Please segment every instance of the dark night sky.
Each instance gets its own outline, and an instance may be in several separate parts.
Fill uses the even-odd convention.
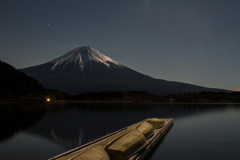
[[[239,64],[240,56],[240,0],[41,0],[37,1],[31,0],[1,0],[0,7],[0,59],[18,68],[22,68],[44,63],[60,56],[66,52],[78,46],[90,46],[96,49],[122,64],[135,70],[153,77],[167,80],[185,82],[210,87],[229,89],[240,89],[240,62]]]

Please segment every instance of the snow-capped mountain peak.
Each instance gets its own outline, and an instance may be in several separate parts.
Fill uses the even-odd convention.
[[[208,88],[185,83],[175,82],[158,79],[155,79],[149,76],[140,73],[122,65],[108,57],[96,50],[90,47],[78,47],[68,52],[62,56],[46,63],[26,68],[19,70],[38,80],[45,87],[49,89],[55,89],[72,94],[77,94],[85,92],[117,91],[145,91],[156,94],[162,95],[182,93],[191,92],[197,92],[206,91],[213,92],[217,91],[218,92],[223,90]]]
[[[111,67],[111,65],[115,65],[122,68],[123,66],[119,63],[115,61],[103,54],[97,50],[91,47],[77,47],[68,52],[62,56],[51,61],[49,62],[53,64],[52,69],[53,72],[58,66],[63,65],[65,66],[70,63],[74,63],[79,66],[81,70],[83,70],[87,63],[94,61],[98,63],[101,63],[108,67]]]

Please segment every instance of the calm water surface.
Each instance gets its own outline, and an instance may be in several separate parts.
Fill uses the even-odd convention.
[[[88,142],[141,120],[150,117],[174,118],[174,124],[170,131],[163,141],[158,147],[155,152],[149,159],[154,160],[162,159],[167,160],[183,159],[188,160],[197,159],[240,160],[240,104],[37,104],[0,104],[0,121],[1,125],[0,136],[0,160],[11,160],[15,159],[28,160],[44,160],[80,145]]]

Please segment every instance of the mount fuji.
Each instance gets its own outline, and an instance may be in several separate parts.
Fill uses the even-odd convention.
[[[155,79],[149,76],[140,73],[118,63],[95,49],[91,47],[78,47],[73,49],[60,57],[43,64],[26,68],[19,70],[36,79],[45,87],[49,89],[55,89],[72,94],[76,94],[86,92],[113,91],[146,91],[155,94],[159,95],[175,93],[194,92],[206,91],[210,91],[217,92],[222,90],[218,89],[208,88],[190,84],[177,82],[167,81],[159,79]]]

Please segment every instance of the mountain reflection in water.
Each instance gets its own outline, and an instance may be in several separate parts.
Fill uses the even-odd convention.
[[[212,119],[219,113],[224,113],[232,109],[236,114],[240,114],[239,104],[157,104],[115,103],[53,103],[51,104],[0,104],[0,123],[4,132],[0,132],[0,148],[18,136],[24,133],[24,137],[28,137],[26,135],[42,138],[30,143],[40,143],[41,139],[45,139],[48,146],[55,144],[60,147],[65,151],[86,143],[112,132],[137,122],[149,117],[160,117],[165,118],[174,117],[174,125],[166,139],[171,138],[186,138],[183,134],[185,130],[189,130],[193,124],[199,120],[199,117],[206,115],[206,120],[210,114]],[[52,147],[48,151],[40,154],[45,154],[47,159],[63,151],[56,147]],[[199,128],[204,128],[205,126],[199,123]],[[2,154],[0,150],[0,159],[2,159],[1,154]],[[199,132],[205,133],[203,130]],[[153,157],[159,153],[158,151]],[[44,149],[44,144],[41,145]],[[166,148],[162,148],[163,151]],[[207,128],[209,124],[205,127]],[[201,139],[203,143],[205,142]]]

